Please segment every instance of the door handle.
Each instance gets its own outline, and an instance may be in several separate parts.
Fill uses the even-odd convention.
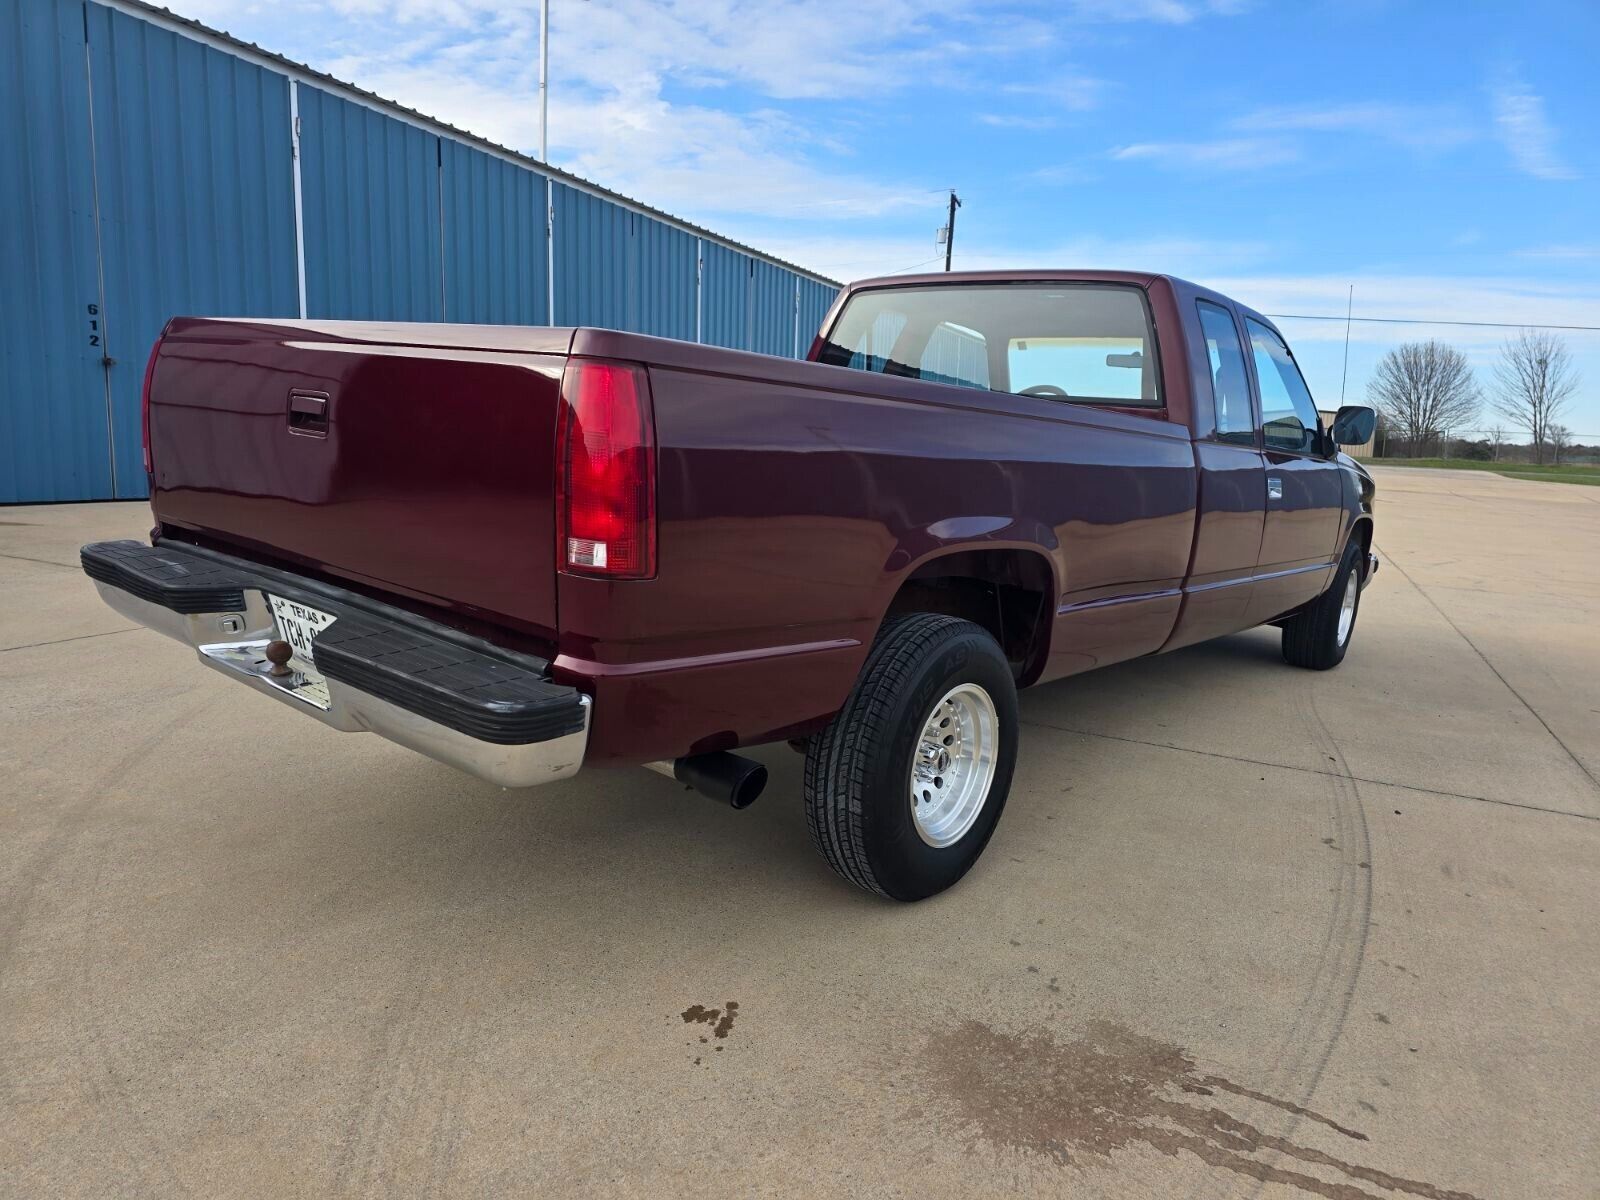
[[[1281,477],[1273,476],[1267,476],[1267,498],[1270,500],[1281,500],[1283,496],[1283,490]]]
[[[325,393],[294,389],[289,393],[287,413],[287,425],[290,433],[305,436],[326,438],[328,431],[328,418],[329,396]]]

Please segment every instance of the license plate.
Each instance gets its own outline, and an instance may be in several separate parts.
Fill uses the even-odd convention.
[[[331,705],[325,677],[316,669],[312,654],[312,645],[316,636],[337,620],[336,616],[297,602],[268,594],[268,599],[281,639],[289,644],[292,652],[288,665],[298,676],[292,691],[324,710]]]

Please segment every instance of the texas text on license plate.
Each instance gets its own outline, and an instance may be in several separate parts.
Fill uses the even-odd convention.
[[[330,704],[326,678],[316,669],[312,654],[313,639],[336,620],[336,616],[300,603],[267,594],[281,639],[288,643],[292,652],[288,666],[301,677],[293,689],[296,694],[323,709],[327,709]]]

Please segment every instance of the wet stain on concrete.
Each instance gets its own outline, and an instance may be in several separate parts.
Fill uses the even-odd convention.
[[[680,1015],[685,1023],[703,1023],[711,1026],[712,1036],[718,1039],[726,1039],[731,1032],[739,1010],[738,1002],[729,1000],[721,1009],[707,1007],[697,1004],[691,1006]],[[707,1040],[701,1037],[702,1043]]]
[[[970,1132],[970,1138],[1057,1165],[1109,1159],[1115,1151],[1140,1145],[1172,1157],[1187,1153],[1210,1165],[1259,1182],[1284,1184],[1330,1200],[1384,1200],[1365,1185],[1425,1200],[1479,1200],[1471,1194],[1389,1174],[1269,1132],[1224,1110],[1218,1094],[1263,1104],[1324,1127],[1352,1143],[1367,1143],[1366,1135],[1298,1104],[1201,1071],[1186,1051],[1105,1020],[1091,1023],[1079,1038],[1062,1043],[1047,1032],[1008,1033],[969,1018],[932,1036],[920,1066],[930,1090]]]

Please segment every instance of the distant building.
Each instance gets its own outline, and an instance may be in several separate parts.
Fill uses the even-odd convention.
[[[1374,439],[1370,439],[1361,446],[1354,446],[1340,447],[1343,451],[1353,457],[1360,458],[1373,458],[1374,450],[1375,432]],[[1337,410],[1319,410],[1319,415],[1325,428],[1331,428]]]

